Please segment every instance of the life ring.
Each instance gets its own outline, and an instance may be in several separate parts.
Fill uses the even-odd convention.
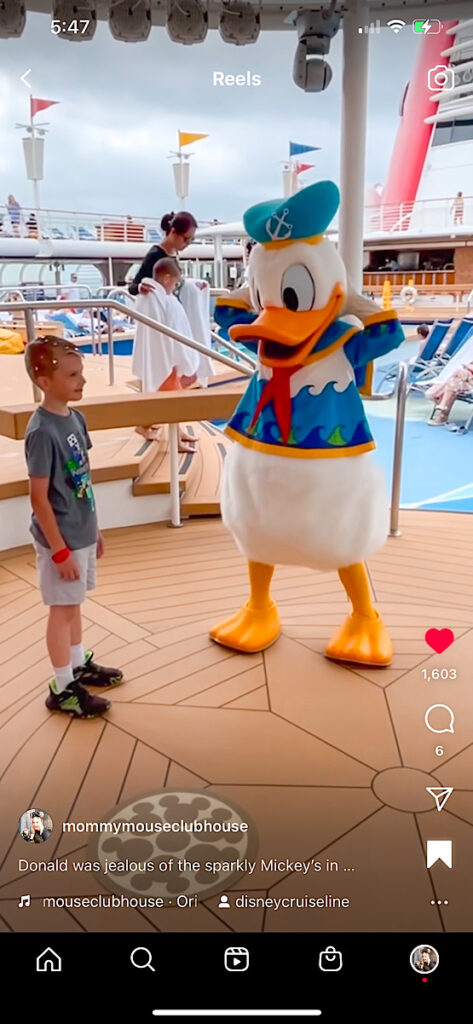
[[[400,297],[402,302],[408,305],[414,305],[417,299],[418,295],[417,291],[415,287],[411,285],[407,285],[402,288],[400,293]]]

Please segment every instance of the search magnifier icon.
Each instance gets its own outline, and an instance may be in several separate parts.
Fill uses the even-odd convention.
[[[148,968],[154,972],[156,971],[152,963],[152,955],[150,950],[146,947],[137,947],[131,952],[130,960],[133,966],[139,969]],[[144,959],[141,955],[141,953],[145,954]],[[145,962],[139,962],[143,960]]]

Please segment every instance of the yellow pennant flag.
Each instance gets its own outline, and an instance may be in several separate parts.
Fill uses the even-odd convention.
[[[208,137],[208,134],[196,133],[191,133],[179,131],[178,133],[179,143],[179,147],[181,148],[201,139]]]

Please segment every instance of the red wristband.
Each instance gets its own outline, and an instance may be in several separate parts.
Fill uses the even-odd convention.
[[[71,553],[69,548],[65,547],[52,555],[52,559],[55,564],[59,564],[63,562],[68,558]]]

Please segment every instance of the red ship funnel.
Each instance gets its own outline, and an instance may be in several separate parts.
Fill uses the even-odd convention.
[[[452,46],[452,36],[447,35],[447,30],[459,23],[455,21],[443,22],[440,34],[426,34],[420,42],[420,49],[412,77],[407,88],[402,105],[402,118],[398,130],[391,158],[387,179],[382,198],[383,206],[414,202],[416,198],[434,126],[433,124],[425,124],[425,118],[434,115],[438,108],[436,104],[431,102],[430,98],[433,94],[428,85],[429,70],[441,65],[449,66],[449,58],[441,57],[442,51]]]

